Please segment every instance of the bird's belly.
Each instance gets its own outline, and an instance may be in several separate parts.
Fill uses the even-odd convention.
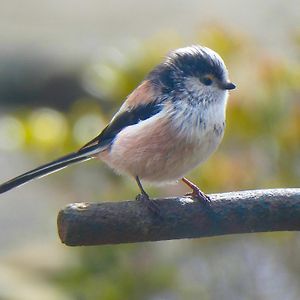
[[[117,172],[139,177],[144,180],[155,183],[171,182],[183,177],[189,171],[207,159],[212,152],[217,148],[222,138],[223,132],[216,134],[215,130],[212,128],[199,132],[197,138],[191,140],[181,136],[176,136],[176,133],[171,131],[169,125],[156,121],[157,126],[146,129],[145,127],[143,134],[129,127],[122,132],[110,148],[100,154],[100,158],[104,161]]]

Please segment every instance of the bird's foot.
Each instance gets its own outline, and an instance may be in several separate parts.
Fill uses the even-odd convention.
[[[187,179],[186,178],[182,178],[182,181],[192,189],[192,192],[185,194],[185,196],[202,201],[207,204],[208,203],[212,202],[211,201],[210,197],[208,196],[204,193],[193,183]]]
[[[196,199],[200,201],[204,201],[206,203],[210,203],[211,201],[210,197],[204,193],[198,188],[197,189],[193,189],[193,191],[189,193],[185,194],[185,196],[190,197],[194,199]]]
[[[148,194],[144,193],[143,193],[136,195],[136,200],[143,202],[148,208],[150,211],[159,216],[160,216],[160,209],[158,204],[154,201],[149,198]]]

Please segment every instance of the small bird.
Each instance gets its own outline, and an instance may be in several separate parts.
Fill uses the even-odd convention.
[[[110,122],[100,134],[77,151],[25,173],[0,185],[0,193],[3,193],[36,178],[41,177],[62,169],[72,164],[95,158],[100,159],[118,173],[129,175],[135,179],[141,192],[136,198],[146,203],[151,210],[158,211],[158,206],[149,197],[142,185],[141,180],[159,184],[175,182],[180,179],[193,190],[187,195],[207,202],[211,200],[197,186],[184,177],[185,174],[206,160],[215,150],[222,140],[225,126],[225,113],[228,95],[228,90],[234,89],[235,85],[229,81],[227,69],[221,57],[214,51],[206,47],[194,45],[171,51],[160,64],[156,66],[127,98]]]

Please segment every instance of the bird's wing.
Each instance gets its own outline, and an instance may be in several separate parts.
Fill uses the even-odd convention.
[[[105,129],[96,137],[76,152],[67,155],[56,160],[25,173],[0,185],[0,194],[23,184],[36,178],[39,178],[49,174],[55,172],[72,164],[93,158],[98,153],[107,148],[113,141],[116,136],[123,128],[136,124],[153,116],[160,112],[162,108],[162,104],[160,104],[156,101],[145,101],[149,97],[149,93],[144,94],[144,98],[139,101],[138,97],[142,97],[143,95],[142,91],[146,86],[141,85],[129,96],[119,111]],[[155,98],[150,99],[155,100]]]
[[[132,94],[130,94],[120,109],[112,119],[112,121],[105,127],[101,133],[81,148],[84,149],[93,145],[98,145],[100,149],[110,145],[111,144],[119,132],[123,129],[127,127],[138,123],[142,121],[150,118],[158,113],[162,110],[163,106],[157,99],[150,89],[147,82],[145,82],[137,88]]]

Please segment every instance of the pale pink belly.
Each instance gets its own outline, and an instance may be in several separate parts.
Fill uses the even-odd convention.
[[[184,138],[180,138],[175,136],[166,120],[161,120],[154,123],[156,125],[148,124],[144,124],[139,128],[128,127],[121,132],[111,148],[100,153],[99,157],[118,173],[124,173],[133,176],[138,176],[144,180],[156,183],[171,182],[183,177],[189,171],[208,158],[208,157],[216,148],[219,142],[211,131],[203,134],[200,141],[193,142],[189,142]]]

